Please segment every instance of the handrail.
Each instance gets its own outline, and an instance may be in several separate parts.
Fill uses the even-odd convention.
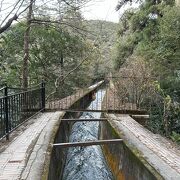
[[[15,92],[11,93],[10,91],[8,95],[8,89],[10,89],[10,88],[6,86],[6,87],[0,89],[4,89],[4,93],[2,97],[0,97],[0,141],[4,136],[8,141],[10,132],[11,132],[21,124],[31,117],[36,113],[40,111],[44,111],[45,107],[45,84],[42,82],[41,86],[37,86],[30,89],[29,88],[25,91]],[[18,88],[12,88],[15,89],[20,89]]]
[[[30,90],[25,91],[12,94],[7,96],[7,97],[11,97],[22,94],[30,92],[37,90],[42,89],[41,87],[39,88],[38,88]]]
[[[26,90],[35,88],[40,86],[42,83],[40,83],[36,85],[31,87],[26,88],[14,87],[7,86],[7,88],[17,90]]]
[[[25,91],[12,94],[8,95],[9,96],[4,96],[0,97],[0,99],[2,99],[6,97],[11,97],[19,95],[26,93],[35,91],[36,90],[43,89],[41,88],[42,87],[30,90]]]
[[[35,89],[35,88],[39,88],[37,87],[41,88],[41,84],[43,83],[40,83],[36,85],[28,88],[15,87],[5,86],[1,88],[0,87],[0,91],[2,91],[6,88],[12,90],[20,90],[24,92],[28,92]],[[13,95],[19,94],[20,92],[17,93],[13,92]],[[1,99],[3,99],[1,98],[6,96],[3,96],[1,97],[0,98]]]

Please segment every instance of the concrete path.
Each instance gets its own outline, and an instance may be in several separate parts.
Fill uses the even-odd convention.
[[[154,134],[148,130],[138,123],[128,115],[119,115],[118,117],[112,114],[110,116],[109,114],[110,119],[109,121],[110,123],[116,130],[125,141],[126,142],[131,146],[132,146],[139,151],[141,155],[150,165],[154,167],[159,174],[165,179],[170,180],[180,180],[180,150],[166,139],[159,135],[155,134]]]
[[[44,163],[45,156],[49,143],[48,144],[50,137],[51,139],[51,134],[53,130],[53,128],[58,121],[60,121],[60,118],[63,113],[63,112],[53,112],[49,113],[45,113],[38,115],[38,117],[33,118],[27,123],[30,123],[26,129],[22,131],[19,135],[12,140],[0,154],[0,180],[11,180],[24,179],[28,179],[29,174],[31,173],[31,175],[36,175],[36,179],[38,179],[38,174],[40,178],[40,176],[42,172]],[[33,171],[35,167],[37,171]],[[39,169],[37,169],[38,166]]]

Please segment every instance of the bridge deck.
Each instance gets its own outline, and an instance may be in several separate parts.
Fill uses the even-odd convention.
[[[161,136],[153,133],[146,129],[129,116],[127,115],[116,115],[110,114],[108,115],[110,119],[109,121],[112,126],[116,129],[117,133],[119,133],[121,138],[127,142],[130,146],[135,147],[135,149],[139,150],[140,154],[142,154],[142,157],[146,159],[148,163],[152,165],[164,178],[165,179],[179,180],[180,178],[180,148],[179,148],[173,143]]]
[[[55,125],[59,120],[60,115],[61,116],[62,112],[58,112],[54,113],[46,113],[36,116],[38,117],[33,118],[21,127],[18,131],[14,132],[14,139],[11,134],[10,143],[3,144],[1,141],[0,166],[0,179],[7,180],[28,179],[28,173],[34,173],[34,177],[38,178],[38,172],[41,177],[41,175],[43,166],[45,157],[45,153],[48,146],[50,137],[52,132]]]

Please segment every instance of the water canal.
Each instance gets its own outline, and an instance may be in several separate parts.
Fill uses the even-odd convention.
[[[114,179],[112,174],[107,164],[100,146],[90,146],[86,147],[81,147],[69,148],[68,150],[66,162],[63,175],[63,180],[110,180]],[[97,140],[98,136],[99,122],[77,122],[73,124],[70,136],[70,142],[80,142],[93,140]],[[94,101],[92,101],[90,105],[87,109],[93,109],[95,106],[97,110],[101,108],[101,103],[103,99],[105,92],[101,90],[96,93],[96,97]],[[84,112],[81,116],[82,119],[100,118],[101,114],[102,113],[92,112]]]

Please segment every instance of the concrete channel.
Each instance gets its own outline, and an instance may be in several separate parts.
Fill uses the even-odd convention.
[[[101,151],[103,158],[101,158],[101,163],[101,167],[98,166],[98,161],[100,161],[92,152],[87,150],[85,154],[81,153],[78,154],[77,151],[84,151],[87,147],[64,148],[60,148],[54,147],[49,151],[49,159],[46,163],[42,179],[54,180],[64,179],[62,180],[77,179],[89,179],[87,180],[101,179],[136,180],[146,180],[163,179],[161,175],[145,160],[145,158],[139,156],[138,150],[136,151],[128,146],[126,141],[120,143],[108,144],[97,146],[103,151]],[[82,128],[82,126],[89,127],[88,131],[95,129],[98,129],[95,133],[98,139],[121,139],[121,137],[116,131],[109,121],[102,120],[107,118],[106,113],[101,114],[97,112],[95,115],[84,112],[65,112],[60,124],[54,137],[53,144],[64,143],[78,141],[85,141],[90,137],[82,138],[83,135],[78,132],[77,128]],[[97,122],[80,122],[83,120],[79,120],[79,122],[73,122],[79,117],[84,120],[88,114],[88,118],[93,116]],[[86,94],[86,99],[87,107],[89,106],[92,100],[88,94]],[[87,156],[87,152],[91,153],[89,156],[89,162],[86,157],[84,161],[80,160]],[[84,163],[85,167],[78,167],[78,163],[82,165]],[[81,103],[77,102],[73,106],[75,107]],[[96,120],[100,117],[100,123]],[[74,131],[77,135],[74,137],[73,133]],[[86,133],[84,136],[87,136],[87,131]],[[94,152],[98,150],[95,148]],[[99,168],[99,171],[95,170]],[[99,173],[99,176],[95,173]],[[79,173],[77,170],[79,168]],[[81,136],[81,139],[78,137]]]

